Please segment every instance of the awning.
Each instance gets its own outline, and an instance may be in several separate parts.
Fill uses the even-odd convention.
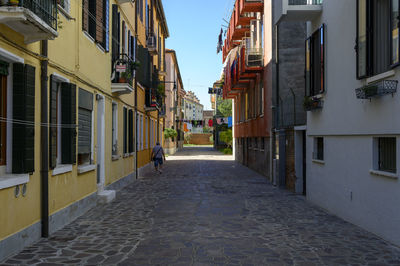
[[[240,46],[238,46],[232,49],[231,50],[228,54],[223,65],[220,77],[220,80],[224,79],[223,78],[224,72],[225,74],[225,69],[228,63],[229,62],[233,62],[233,61],[235,58],[237,53],[240,48]]]

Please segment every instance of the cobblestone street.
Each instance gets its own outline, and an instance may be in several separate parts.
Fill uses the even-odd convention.
[[[232,161],[230,156],[221,155],[210,148],[194,148],[186,148],[175,156],[168,157],[163,174],[150,174],[117,193],[117,199],[109,205],[99,205],[63,229],[7,260],[2,265],[24,264],[51,265],[194,265],[372,265],[400,265],[400,249],[355,226],[333,216],[306,202],[304,198],[276,188],[269,184],[265,178]]]

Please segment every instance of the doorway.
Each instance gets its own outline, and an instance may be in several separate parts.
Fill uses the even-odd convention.
[[[105,160],[104,156],[105,138],[105,101],[103,95],[98,94],[96,95],[97,105],[97,143],[96,147],[97,157],[97,179],[98,191],[100,192],[104,190],[105,180]]]

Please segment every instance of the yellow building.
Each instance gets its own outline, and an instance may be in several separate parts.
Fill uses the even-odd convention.
[[[163,144],[164,139],[163,135],[165,111],[164,99],[165,97],[165,78],[166,74],[165,59],[165,38],[169,38],[169,32],[161,0],[137,0],[138,23],[137,24],[137,59],[141,63],[136,75],[137,97],[138,101],[137,106],[137,118],[138,140],[137,144],[138,156],[138,169],[139,175],[150,170],[151,155],[151,151],[157,141]]]
[[[115,197],[115,191],[128,184],[138,177],[138,172],[147,170],[150,163],[150,151],[156,141],[162,142],[163,116],[163,83],[165,72],[165,39],[169,34],[161,1],[139,0],[134,3],[126,0],[68,1],[48,0],[43,7],[44,1],[21,1],[16,5],[0,2],[0,77],[1,84],[0,128],[0,261],[35,241],[61,228],[100,202],[106,202]]]

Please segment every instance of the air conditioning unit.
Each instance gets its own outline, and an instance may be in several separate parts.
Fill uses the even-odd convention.
[[[263,55],[261,54],[247,54],[246,57],[246,65],[249,67],[261,67],[263,64]]]

